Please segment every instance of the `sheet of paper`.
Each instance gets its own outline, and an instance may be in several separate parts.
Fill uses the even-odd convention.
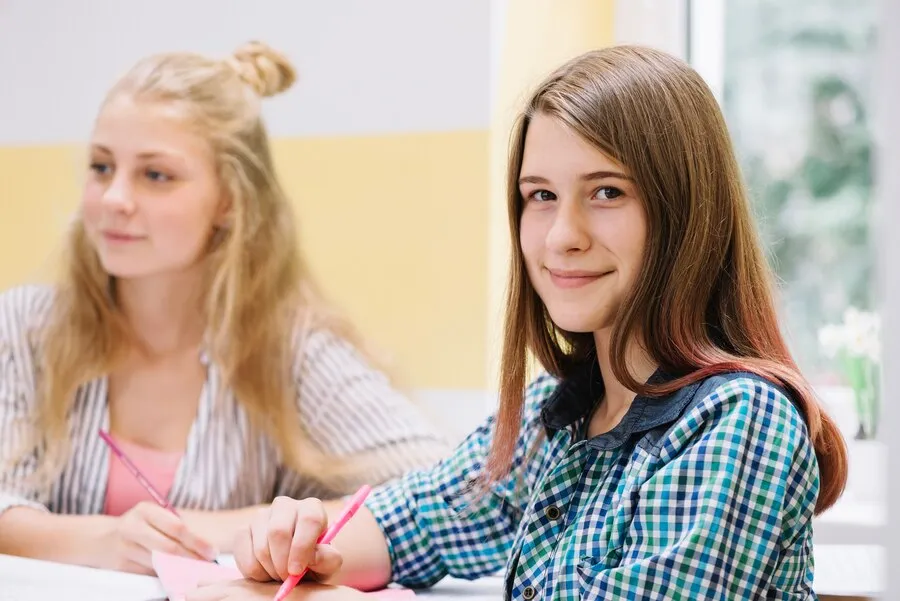
[[[162,585],[171,601],[181,601],[186,593],[202,584],[242,579],[243,577],[234,565],[230,564],[224,565],[181,557],[153,551],[152,562]],[[415,594],[411,590],[391,588],[380,591],[369,593],[374,601],[401,601],[415,598]]]
[[[154,551],[151,558],[153,566],[162,585],[171,601],[180,601],[188,591],[195,589],[201,584],[243,579],[243,577],[236,567],[228,565],[220,565],[215,563],[191,559]]]

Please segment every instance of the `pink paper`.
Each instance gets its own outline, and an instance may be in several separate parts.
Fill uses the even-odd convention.
[[[201,584],[244,579],[237,567],[220,565],[215,563],[191,559],[153,551],[151,561],[164,590],[171,601],[181,601],[187,592],[196,588]]]
[[[170,601],[181,601],[186,593],[202,584],[244,579],[237,567],[219,565],[215,563],[191,559],[154,551],[152,555],[152,564],[162,585]],[[415,598],[415,594],[410,589],[394,588],[368,593],[374,601],[402,601]]]

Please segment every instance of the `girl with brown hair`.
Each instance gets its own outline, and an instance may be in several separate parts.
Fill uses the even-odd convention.
[[[393,581],[413,587],[429,586],[447,575],[470,579],[505,568],[507,599],[813,599],[812,517],[835,503],[845,485],[847,468],[844,442],[799,371],[779,330],[770,274],[752,220],[750,206],[721,111],[701,76],[681,61],[649,48],[622,46],[591,52],[564,64],[536,88],[514,130],[509,167],[509,219],[513,241],[499,411],[435,468],[409,473],[401,481],[379,488],[331,546],[315,545],[336,505],[279,499],[255,520],[235,549],[240,568],[250,580],[280,580],[307,567],[319,579],[367,590]],[[267,598],[276,589],[270,584],[245,583],[201,590],[190,599]],[[296,599],[352,599],[359,593],[349,588],[307,584],[294,591]],[[545,370],[526,387],[529,355]]]

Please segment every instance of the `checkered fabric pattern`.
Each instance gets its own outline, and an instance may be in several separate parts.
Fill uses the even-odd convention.
[[[387,537],[395,581],[411,587],[428,587],[446,575],[472,579],[507,568],[507,599],[743,600],[758,599],[813,600],[812,515],[818,491],[818,466],[804,421],[780,388],[747,373],[712,377],[664,399],[637,398],[622,422],[610,432],[588,440],[583,434],[595,398],[579,401],[587,408],[566,427],[552,427],[571,413],[571,391],[563,395],[565,384],[544,374],[529,386],[515,459],[509,477],[486,490],[473,485],[486,459],[494,426],[493,418],[470,435],[451,456],[429,470],[415,472],[374,492],[367,504]]]

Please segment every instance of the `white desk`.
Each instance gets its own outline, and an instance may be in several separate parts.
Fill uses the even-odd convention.
[[[484,578],[474,581],[465,581],[452,578],[445,578],[432,589],[421,591],[417,591],[416,596],[425,598],[431,601],[497,601],[501,599],[503,594],[503,579],[499,576],[498,577]]]
[[[79,601],[83,600],[108,601],[146,601],[165,597],[165,593],[156,578],[80,567],[0,555],[0,601],[40,601],[53,599]]]
[[[157,578],[52,563],[4,555],[0,555],[0,601],[44,601],[55,599],[70,601],[147,601],[163,599],[166,595]],[[432,589],[416,594],[432,601],[495,601],[502,596],[502,578],[487,578],[469,582],[448,578]]]
[[[147,601],[163,598],[165,594],[157,578],[91,569],[0,555],[0,601],[42,601],[53,598],[74,601]],[[877,596],[884,588],[884,554],[881,547],[817,545],[815,550],[816,568],[815,590],[820,594]],[[502,598],[503,578],[493,577],[471,582],[447,578],[430,590],[417,592],[418,596],[434,601],[486,601]]]
[[[862,441],[848,440],[850,468],[847,489],[835,506],[814,520],[814,541],[816,545],[880,545],[884,543],[884,535],[886,530],[888,509],[886,490],[887,456],[887,448],[885,444],[874,441]]]

